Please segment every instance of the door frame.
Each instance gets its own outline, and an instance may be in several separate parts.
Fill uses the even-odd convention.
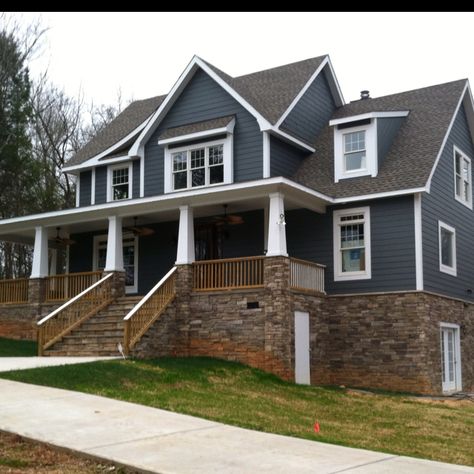
[[[441,322],[440,325],[440,344],[441,366],[442,371],[445,358],[443,352],[443,341],[445,330],[452,330],[454,334],[453,345],[454,343],[454,388],[446,387],[446,386],[441,377],[442,387],[442,391],[445,393],[453,392],[462,390],[462,367],[460,342],[460,325],[451,323]],[[444,369],[446,372],[446,367]]]
[[[294,337],[295,371],[295,383],[300,384],[310,385],[311,381],[311,344],[310,333],[311,329],[310,324],[310,317],[309,312],[303,311],[294,311]]]
[[[125,232],[127,233],[123,233],[122,240],[134,238],[134,256],[135,260],[134,265],[134,285],[125,286],[125,293],[128,294],[138,293],[138,261],[139,263],[138,254],[138,236],[137,236],[130,232]],[[99,235],[95,235],[93,239],[93,260],[92,265],[93,271],[98,271],[98,254],[99,244],[103,242],[107,242],[108,238],[108,234],[101,234]]]

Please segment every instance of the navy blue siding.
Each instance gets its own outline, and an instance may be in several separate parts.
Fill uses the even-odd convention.
[[[91,205],[91,180],[92,172],[89,170],[80,173],[79,204],[81,206],[87,206]]]
[[[422,198],[422,224],[424,275],[424,286],[426,290],[470,300],[474,300],[474,254],[473,250],[474,222],[474,215],[472,210],[455,200],[454,179],[454,157],[453,145],[457,146],[472,159],[474,159],[474,149],[470,135],[464,108],[461,107],[456,118],[435,172],[431,184],[430,194],[424,194]],[[438,219],[456,229],[457,277],[439,271],[439,265]],[[469,288],[473,293],[467,292]]]
[[[377,135],[378,157],[378,163],[379,169],[386,156],[399,129],[405,119],[403,118],[377,118]]]
[[[255,118],[203,71],[198,70],[192,79],[148,141],[145,147],[145,196],[164,194],[164,147],[157,145],[158,139],[165,129],[200,121],[230,115],[236,115],[236,123],[234,131],[234,182],[238,182],[263,178],[263,138]]]
[[[326,78],[324,73],[320,73],[300,99],[293,109],[283,122],[281,128],[288,130],[294,135],[303,140],[310,143],[314,143],[316,137],[319,133],[328,123],[335,109],[335,104]]]
[[[270,136],[270,176],[281,176],[289,178],[292,178],[299,167],[303,159],[308,156],[308,152],[305,152],[273,136]]]
[[[140,196],[140,161],[136,159],[133,163],[132,174],[133,174],[132,191],[132,197],[135,198],[139,198]]]
[[[101,204],[106,202],[107,192],[107,166],[96,167],[96,187],[95,204]]]
[[[415,272],[414,209],[412,196],[394,198],[356,203],[350,205],[328,208],[326,214],[319,214],[306,210],[286,211],[288,253],[292,256],[312,261],[326,265],[325,279],[326,291],[330,294],[343,293],[372,292],[406,290],[412,290],[416,288]],[[372,278],[367,280],[340,281],[334,282],[333,257],[333,209],[354,208],[364,206],[370,206],[371,225],[371,242]]]

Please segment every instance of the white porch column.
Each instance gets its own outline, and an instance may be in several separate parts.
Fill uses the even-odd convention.
[[[193,208],[187,205],[185,206],[180,206],[179,230],[178,239],[177,255],[176,264],[188,264],[195,261],[194,225],[193,220]]]
[[[122,223],[122,218],[118,216],[109,216],[108,238],[107,243],[106,263],[105,266],[104,271],[117,271],[124,272],[123,257]]]
[[[52,276],[57,274],[57,249],[51,249],[51,257],[50,266],[49,275]]]
[[[34,253],[33,257],[32,270],[30,278],[42,278],[48,276],[48,237],[47,228],[38,225],[35,229],[35,234]]]
[[[288,256],[286,241],[286,227],[284,209],[284,195],[279,192],[269,194],[268,230],[268,237],[267,256]]]

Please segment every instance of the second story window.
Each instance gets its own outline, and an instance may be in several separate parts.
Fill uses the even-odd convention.
[[[348,133],[343,135],[344,139],[344,171],[346,172],[366,170],[366,147],[365,140],[366,130],[356,132]]]
[[[454,164],[455,186],[455,198],[468,207],[472,208],[472,184],[471,159],[455,147],[454,150]]]
[[[232,182],[232,160],[231,139],[173,148],[166,148],[165,155],[165,192],[169,192],[190,189],[200,188],[215,185],[224,184]]]
[[[132,197],[132,165],[130,164],[111,166],[108,169],[108,178],[107,201],[115,201],[129,199]]]
[[[223,144],[203,147],[172,153],[173,175],[173,190],[178,190],[206,186],[206,185],[219,184],[224,182]]]

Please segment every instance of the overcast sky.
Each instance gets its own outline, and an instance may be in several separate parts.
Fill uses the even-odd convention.
[[[474,13],[320,13],[316,12],[294,13],[148,13],[13,13],[18,20],[26,22],[41,16],[43,26],[48,27],[43,55],[32,64],[33,75],[48,67],[50,80],[74,96],[81,89],[85,98],[99,104],[114,104],[120,87],[124,100],[144,98],[167,93],[195,53],[230,75],[236,76],[329,53],[346,101],[357,99],[361,89],[369,89],[373,97],[464,78],[474,81]]]

